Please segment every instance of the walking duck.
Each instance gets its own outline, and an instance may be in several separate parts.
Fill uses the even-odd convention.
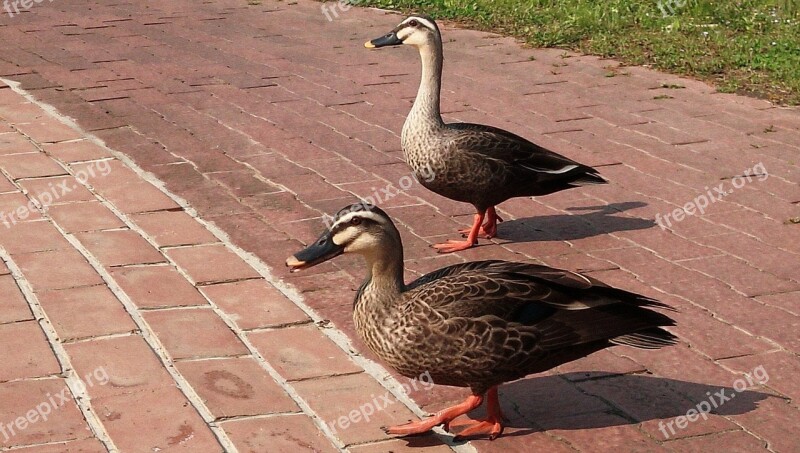
[[[486,435],[493,439],[502,433],[503,427],[497,389],[500,384],[550,369],[614,345],[625,345],[647,349],[655,349],[676,343],[676,337],[660,327],[674,325],[674,320],[652,308],[672,310],[669,306],[650,298],[609,286],[591,277],[540,265],[493,260],[462,263],[439,269],[404,285],[403,248],[399,232],[386,213],[375,206],[358,204],[339,210],[331,227],[310,246],[287,259],[286,264],[292,272],[311,267],[346,253],[361,254],[367,262],[367,277],[356,294],[353,317],[358,336],[384,361],[405,377],[418,377],[428,372],[434,383],[469,388],[472,393],[464,402],[441,411],[427,419],[387,428],[389,434],[404,435],[424,433],[441,424],[450,429],[452,420],[480,406],[486,397],[488,417],[484,420],[472,421],[459,433],[460,437]]]
[[[416,15],[407,18],[386,35],[364,43],[368,49],[405,44],[417,47],[422,61],[421,81],[416,98],[403,126],[401,140],[406,160],[423,186],[436,193],[454,200],[471,203],[477,211],[470,229],[459,231],[467,236],[465,241],[452,240],[432,246],[442,253],[464,250],[476,244],[479,234],[490,238],[496,235],[498,216],[494,206],[513,197],[545,195],[574,187],[607,183],[595,170],[544,148],[510,132],[491,126],[467,123],[444,123],[440,113],[440,94],[443,60],[441,33],[433,19],[423,15]]]

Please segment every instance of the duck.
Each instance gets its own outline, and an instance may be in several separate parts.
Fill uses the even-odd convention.
[[[422,61],[421,80],[415,100],[402,128],[401,141],[405,159],[419,182],[428,189],[449,199],[472,204],[476,210],[471,228],[458,231],[467,238],[463,240],[450,240],[432,246],[441,253],[461,251],[476,245],[478,236],[489,238],[496,237],[498,223],[504,220],[498,216],[495,206],[511,198],[548,195],[562,190],[607,182],[595,169],[549,150],[511,132],[492,126],[468,123],[444,123],[440,111],[440,96],[443,65],[443,50],[441,33],[435,21],[428,15],[411,15],[387,34],[364,43],[366,48],[379,48],[388,46],[409,45],[417,48]]]
[[[425,376],[435,384],[470,388],[470,395],[461,403],[445,409],[426,419],[386,428],[386,433],[403,436],[426,433],[438,425],[444,425],[445,429],[462,428],[455,439],[475,436],[499,437],[503,430],[503,416],[499,405],[498,385],[535,373],[539,373],[616,345],[654,350],[677,343],[676,337],[663,328],[676,324],[664,311],[674,311],[673,307],[648,297],[609,286],[591,276],[531,263],[490,260],[461,263],[438,269],[406,284],[404,278],[403,246],[400,234],[390,217],[377,206],[358,203],[337,212],[332,223],[316,241],[285,260],[290,272],[298,272],[348,253],[361,255],[366,262],[367,275],[357,292],[353,307],[353,319],[356,332],[370,350],[401,375],[411,378]],[[485,419],[454,423],[456,418],[482,405],[486,401],[488,415]]]

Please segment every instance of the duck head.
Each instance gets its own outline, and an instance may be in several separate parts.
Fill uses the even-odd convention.
[[[431,17],[424,15],[412,15],[407,18],[391,31],[385,35],[367,42],[363,45],[368,48],[375,48],[405,44],[419,48],[431,45],[441,44],[441,37],[439,29],[435,22]]]
[[[388,215],[382,210],[376,206],[362,203],[357,203],[343,208],[334,216],[332,225],[313,243],[306,248],[290,257],[286,261],[286,266],[293,272],[308,268],[327,261],[345,253],[355,253],[365,256],[368,262],[373,261],[388,250],[395,253],[399,251],[402,261],[402,249],[399,233]]]

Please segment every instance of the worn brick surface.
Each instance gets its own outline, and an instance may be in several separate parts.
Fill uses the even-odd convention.
[[[62,340],[68,340],[133,331],[138,329],[117,298],[103,285],[48,291],[39,295],[39,301]]]
[[[19,182],[20,186],[28,192],[28,196],[42,202],[42,204],[59,203],[57,204],[79,201],[83,201],[94,200],[94,196],[87,190],[72,176],[65,177],[57,177],[37,179],[27,179]]]
[[[80,376],[93,375],[98,372],[101,378],[104,371],[108,378],[106,385],[94,385],[87,390],[93,398],[126,394],[135,394],[145,390],[174,385],[174,382],[159,361],[156,355],[140,335],[129,335],[131,336],[112,337],[68,344],[64,346],[69,354],[76,371]]]
[[[71,141],[46,145],[43,147],[44,151],[59,160],[68,163],[92,160],[111,157],[108,151],[97,145],[86,140],[81,140],[77,141]]]
[[[162,387],[154,389],[147,389],[137,393],[102,397],[93,400],[93,405],[103,423],[119,448],[126,451],[141,452],[172,449],[176,450],[218,452],[224,451],[211,431],[179,390],[173,387]]]
[[[82,203],[72,203],[65,205],[56,205],[48,207],[48,214],[56,223],[68,233],[72,233],[120,228],[125,225],[114,213],[100,203],[95,201]]]
[[[34,318],[13,276],[7,274],[5,275],[0,275],[0,292],[3,296],[0,300],[0,324],[10,323]]]
[[[49,118],[45,121],[26,123],[18,123],[15,127],[20,131],[32,139],[40,143],[50,143],[78,139],[82,136],[76,131],[59,122]]]
[[[68,288],[102,283],[102,280],[82,255],[74,249],[59,250],[36,252],[16,255],[14,259],[19,265],[24,275],[28,280],[35,291]]]
[[[758,100],[716,92],[709,85],[637,67],[614,68],[627,76],[605,77],[614,61],[571,54],[558,49],[523,49],[513,40],[442,24],[446,56],[442,107],[449,118],[501,126],[587,164],[597,165],[612,184],[503,203],[498,238],[454,256],[435,257],[427,244],[451,237],[471,220],[471,206],[444,199],[415,184],[399,195],[379,201],[397,221],[405,242],[409,278],[451,263],[477,259],[533,260],[590,273],[610,283],[678,305],[678,346],[657,352],[617,348],[501,389],[503,407],[512,418],[505,438],[471,442],[478,451],[706,451],[710,449],[795,451],[792,429],[800,412],[794,399],[751,397],[665,441],[657,426],[685,412],[715,386],[731,386],[738,374],[763,364],[771,376],[762,392],[796,397],[798,288],[800,228],[787,220],[800,215],[798,112]],[[24,14],[0,17],[0,76],[9,77],[152,174],[240,246],[272,267],[273,275],[295,286],[309,306],[350,336],[356,348],[370,357],[351,326],[352,297],[365,270],[359,260],[345,257],[291,277],[282,272],[284,259],[317,237],[322,217],[354,199],[399,186],[409,172],[399,148],[399,132],[417,87],[419,63],[414,49],[369,52],[360,44],[393,28],[401,16],[353,7],[329,22],[316,2],[243,2],[232,0],[191,5],[155,2],[95,4],[83,1],[34,5]],[[59,336],[69,328],[89,337],[65,346],[77,370],[82,374],[105,362],[121,385],[89,388],[93,410],[122,451],[171,447],[205,452],[222,449],[192,407],[208,403],[212,414],[229,403],[214,400],[191,381],[201,402],[180,393],[157,355],[251,354],[244,346],[217,352],[206,343],[224,331],[222,345],[246,339],[324,416],[336,416],[331,394],[355,402],[376,385],[364,375],[315,378],[359,370],[291,302],[221,243],[202,228],[171,198],[93,142],[7,88],[0,87],[0,222],[39,225],[0,235],[2,245],[39,297]],[[122,312],[67,315],[47,295],[105,284],[83,257],[47,226],[51,222],[68,233],[131,229],[129,243],[92,248],[84,239],[119,235],[115,232],[76,235],[105,264],[141,264],[111,269],[112,278],[147,321],[185,310],[179,333],[163,318],[154,324],[155,351],[138,335],[93,339],[124,327]],[[239,451],[332,449],[306,413],[226,421],[219,424]],[[428,440],[390,441],[371,422],[336,433],[346,442],[368,441],[351,451],[427,451]],[[41,213],[16,186],[34,196],[66,174],[63,164],[89,184]],[[0,325],[35,324],[14,282],[3,274]],[[464,393],[445,388],[412,394],[427,410],[456,402]],[[720,185],[725,197],[679,221],[680,210]],[[134,373],[141,364],[159,384],[124,393],[126,374],[146,382],[146,373]],[[769,174],[736,187],[736,177],[761,163]],[[234,333],[207,306],[206,296],[238,328]],[[98,443],[90,439],[67,442],[68,447],[94,449]],[[163,251],[135,239],[137,227],[144,231]],[[342,394],[341,381],[363,379],[362,385]],[[47,346],[43,336],[20,349]],[[154,307],[206,307],[150,312]],[[684,85],[680,91],[661,88],[664,82]],[[49,441],[68,441],[55,429]],[[240,363],[231,358],[193,362]],[[150,259],[177,264],[149,266]],[[88,322],[95,315],[110,321]]]
[[[134,266],[112,269],[111,274],[117,282],[131,299],[134,304],[141,308],[157,308],[183,306],[205,305],[207,302],[192,284],[182,277],[173,266]]]
[[[12,191],[4,194],[0,194],[0,213],[2,213],[2,217],[0,217],[0,222],[7,228],[18,223],[22,223],[35,220],[41,219],[41,216],[35,204],[19,191]]]
[[[356,365],[330,340],[326,338],[313,324],[251,333],[247,336],[264,357],[278,369],[280,373],[288,379],[302,379],[321,376],[358,372],[361,368]]]
[[[0,382],[20,379],[53,375],[60,372],[61,368],[49,346],[47,339],[36,321],[27,321],[0,325],[0,344],[4,344],[4,365],[0,371]]]
[[[366,374],[339,376],[298,382],[295,387],[301,395],[330,427],[336,430],[336,436],[347,445],[389,438],[379,427],[405,423],[416,418],[406,407],[398,403],[396,399]],[[364,405],[369,405],[376,411],[367,421],[358,409]],[[335,405],[330,404],[330,401],[337,401]],[[373,402],[374,397],[378,399],[378,403]],[[385,395],[387,399],[380,398]]]
[[[261,277],[258,273],[227,248],[220,245],[209,245],[211,246],[188,247],[177,248],[168,250],[166,254],[173,260],[198,284],[203,284]],[[214,266],[208,266],[208,263],[214,263]]]
[[[309,417],[299,414],[297,415],[284,415],[265,418],[257,418],[227,421],[221,425],[240,452],[255,453],[267,451],[285,452],[302,451],[313,451],[324,453],[338,451],[320,433],[318,428]]]
[[[127,230],[113,230],[107,231],[77,233],[76,236],[87,249],[104,265],[110,267],[137,264],[152,264],[166,261],[163,256],[135,231]]]
[[[7,228],[3,228],[2,236],[0,236],[0,246],[3,246],[8,253],[15,254],[58,250],[68,248],[69,244],[55,227],[50,222],[44,221],[34,221],[30,222],[18,223]]]
[[[106,448],[98,439],[83,439],[81,440],[77,440],[65,442],[59,442],[51,444],[34,446],[22,448],[17,451],[28,453],[58,453],[69,452],[92,453],[103,453],[108,452]]]
[[[199,394],[216,418],[223,418],[274,413],[299,411],[297,404],[277,385],[270,375],[253,360],[248,358],[235,358],[231,359],[187,361],[179,363],[178,368]]]
[[[242,281],[205,286],[200,289],[211,301],[219,306],[242,329],[249,329],[278,326],[305,322],[309,321],[309,317],[284,295],[263,280],[246,280]]]
[[[156,188],[140,178],[118,161],[109,161],[100,168],[97,163],[82,163],[72,164],[73,171],[78,172],[85,171],[87,182],[96,189],[98,193],[116,205],[118,209],[125,213],[133,213],[154,211],[177,208],[176,203]],[[89,170],[96,167],[94,174]]]
[[[0,446],[5,447],[41,444],[42,440],[59,441],[92,438],[92,433],[83,418],[74,401],[64,379],[58,378],[36,380],[26,380],[0,383],[0,418],[6,426],[0,439]],[[44,402],[49,405],[52,413],[46,420],[35,409]],[[28,410],[34,410],[35,415],[30,418],[34,423],[28,423]],[[63,393],[67,400],[54,397]],[[57,405],[55,407],[49,402],[52,396]],[[22,421],[17,425],[17,420],[21,415]],[[46,411],[42,406],[42,414]]]
[[[132,216],[133,221],[149,235],[161,247],[169,246],[192,245],[217,242],[216,238],[206,229],[186,213],[171,211],[162,211],[144,214],[139,214]]]
[[[168,352],[174,359],[206,357],[231,356],[247,354],[247,350],[234,334],[212,310],[207,308],[187,308],[185,309],[169,309],[149,311],[144,314],[145,318],[162,340]]]
[[[61,175],[68,174],[62,167],[42,153],[34,154],[23,154],[0,156],[0,168],[7,172],[12,179],[30,178]]]

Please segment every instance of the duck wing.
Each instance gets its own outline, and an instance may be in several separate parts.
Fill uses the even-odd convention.
[[[579,274],[537,265],[496,261],[486,261],[456,265],[441,270],[438,278],[430,278],[405,292],[404,299],[424,306],[413,311],[425,314],[427,336],[419,344],[426,356],[434,357],[429,365],[446,384],[477,387],[499,383],[551,368],[615,344],[624,344],[641,348],[658,348],[675,343],[675,337],[660,327],[674,325],[673,319],[650,308],[670,308],[653,299],[610,287],[596,280]]]
[[[453,123],[447,125],[449,131],[448,135],[448,146],[461,152],[474,153],[490,159],[498,160],[524,173],[531,173],[536,174],[538,180],[542,181],[564,179],[575,179],[575,183],[593,184],[601,184],[607,182],[593,168],[579,163],[536,144],[522,137],[499,128],[485,125],[469,123]]]

